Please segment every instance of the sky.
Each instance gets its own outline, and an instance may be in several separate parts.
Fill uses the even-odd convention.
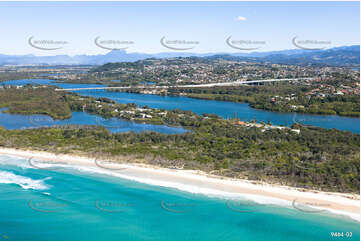
[[[172,52],[182,52],[186,48],[192,48],[186,52],[203,53],[219,53],[250,52],[253,47],[258,52],[291,49],[297,48],[292,42],[293,37],[304,45],[328,48],[339,46],[360,44],[360,2],[354,2],[0,2],[0,54],[23,55],[27,54],[44,55],[74,55],[85,54],[89,55],[102,54],[109,52],[105,47],[127,48],[127,52],[149,53]],[[44,44],[42,40],[58,42],[50,44]],[[97,42],[100,46],[96,45],[94,40],[98,37]],[[47,50],[52,47],[61,49]],[[235,46],[246,50],[238,50]],[[160,44],[162,37],[164,45]],[[109,43],[110,39],[114,44]]]

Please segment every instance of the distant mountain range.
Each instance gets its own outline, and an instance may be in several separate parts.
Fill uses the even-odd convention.
[[[285,64],[312,65],[352,66],[358,67],[360,63],[360,45],[354,45],[321,50],[309,50],[297,49],[277,51],[265,52],[237,53],[210,53],[204,54],[180,52],[168,52],[155,54],[133,53],[128,53],[123,50],[113,50],[106,54],[102,55],[82,55],[70,56],[66,55],[46,56],[24,55],[4,55],[0,54],[0,65],[25,65],[29,64],[48,65],[100,65],[111,62],[132,62],[149,58],[161,58],[184,57],[188,57],[192,56],[199,57],[206,57],[219,56],[237,59],[247,61],[255,61]]]
[[[265,60],[274,63],[287,64],[291,64],[306,65],[304,64],[312,65],[317,64],[321,65],[340,66],[360,66],[360,46],[355,44],[354,46],[340,47],[330,49],[315,51],[305,51],[301,53],[297,53],[289,55],[279,54],[274,54],[268,55],[264,58]]]

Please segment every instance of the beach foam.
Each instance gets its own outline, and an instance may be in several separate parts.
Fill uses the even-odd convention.
[[[13,165],[24,169],[31,168],[31,167],[24,158],[18,156],[10,155],[0,155],[0,165]]]
[[[209,197],[225,199],[234,200],[248,200],[254,202],[258,204],[267,205],[271,205],[284,206],[292,208],[292,202],[281,199],[264,196],[260,195],[246,194],[235,193],[222,191],[215,189],[208,188],[204,188],[197,186],[187,185],[179,183],[171,182],[167,182],[159,180],[132,176],[121,174],[117,172],[106,170],[100,168],[94,167],[86,167],[75,165],[71,167],[81,172],[95,173],[108,175],[149,185],[171,188],[195,194],[201,194]],[[327,208],[322,208],[314,206],[308,206],[316,209],[323,209],[330,213],[349,217],[354,220],[360,221],[360,217],[359,214],[341,211],[336,210]]]
[[[49,186],[44,182],[47,180],[52,179],[49,177],[44,179],[36,180],[26,177],[14,174],[14,173],[6,171],[0,171],[0,183],[5,184],[16,184],[23,188],[24,189],[43,190],[49,189]]]
[[[190,171],[167,171],[166,169],[144,168],[140,168],[130,164],[121,165],[130,169],[128,170],[116,171],[108,170],[95,166],[95,161],[90,158],[65,156],[61,157],[57,157],[49,153],[40,153],[44,160],[50,160],[47,165],[73,169],[82,172],[100,174],[111,176],[151,185],[171,188],[191,193],[205,195],[209,197],[214,197],[223,199],[238,200],[249,200],[259,204],[270,204],[282,206],[292,207],[292,200],[263,195],[261,191],[260,194],[252,194],[245,192],[224,191],[219,187],[223,184],[226,186],[233,186],[236,184],[242,188],[259,190],[262,191],[282,193],[287,196],[314,199],[320,199],[326,201],[333,201],[344,204],[353,205],[357,201],[335,195],[330,195],[320,192],[316,193],[295,191],[288,188],[278,187],[267,185],[256,185],[246,182],[233,181],[226,179],[209,178],[202,175],[195,174]],[[359,221],[360,217],[358,213],[338,210],[327,208],[328,212],[349,217],[355,220]],[[9,153],[22,155],[30,157],[39,155],[35,152],[17,151],[15,152],[11,150]],[[178,179],[170,179],[175,176],[178,178],[190,178],[197,182],[194,184],[187,184],[183,183]],[[66,160],[68,164],[52,164],[51,160]],[[144,174],[155,172],[158,175],[151,178],[145,177]],[[131,174],[135,167],[139,174]],[[218,187],[212,187],[209,183],[218,184]],[[320,209],[325,211],[325,208]]]

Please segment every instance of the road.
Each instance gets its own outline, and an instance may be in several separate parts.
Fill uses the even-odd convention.
[[[310,80],[315,78],[292,78],[290,79],[268,79],[264,80],[242,81],[231,82],[221,83],[199,84],[190,85],[186,85],[166,86],[148,86],[142,85],[144,86],[124,87],[100,87],[78,88],[55,89],[55,91],[70,91],[89,90],[95,90],[100,89],[98,90],[107,89],[155,89],[182,88],[187,88],[208,87],[229,86],[237,86],[251,84],[256,83],[277,82],[289,81]]]

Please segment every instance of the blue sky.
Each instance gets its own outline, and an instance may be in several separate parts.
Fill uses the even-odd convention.
[[[160,40],[163,36],[170,40],[183,40],[200,42],[190,51],[199,53],[218,52],[240,52],[226,44],[225,40],[230,36],[235,40],[259,41],[264,43],[258,46],[258,51],[265,51],[289,49],[295,49],[291,41],[293,37],[304,40],[310,40],[329,41],[327,48],[337,46],[359,44],[360,39],[360,7],[359,2],[75,2],[0,2],[0,29],[1,33],[0,44],[0,54],[25,54],[48,55],[66,54],[70,55],[81,54],[105,54],[107,50],[97,47],[94,43],[94,39],[98,36],[105,40],[133,41],[127,52],[155,53],[171,51],[160,44]],[[60,50],[41,50],[31,47],[28,43],[28,39],[32,36],[38,40],[68,41]]]

